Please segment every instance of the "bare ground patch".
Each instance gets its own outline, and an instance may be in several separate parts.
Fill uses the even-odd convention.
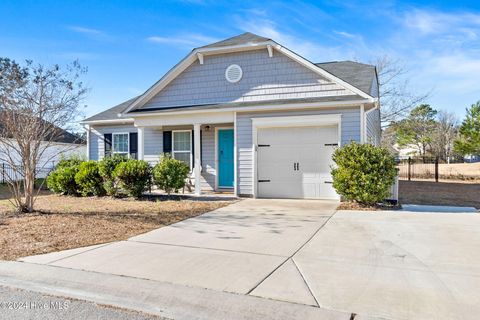
[[[129,199],[95,198],[82,198],[53,195],[46,195],[38,198],[36,205],[37,210],[43,213],[35,213],[23,215],[13,215],[11,207],[7,200],[0,200],[0,259],[11,260],[26,256],[121,240],[210,211],[230,204],[233,201],[195,201],[189,200],[171,201],[137,201]]]

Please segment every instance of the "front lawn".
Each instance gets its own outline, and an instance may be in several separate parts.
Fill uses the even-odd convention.
[[[210,211],[228,205],[232,201],[194,201],[190,200],[168,201],[141,201],[129,199],[121,199],[89,197],[85,198],[54,195],[41,195],[37,200],[36,208],[40,213],[17,215],[12,214],[12,208],[8,200],[0,200],[0,259],[11,260],[21,257],[121,240]]]

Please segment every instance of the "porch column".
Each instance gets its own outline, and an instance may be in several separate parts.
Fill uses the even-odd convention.
[[[138,140],[137,149],[137,159],[139,160],[143,160],[144,158],[144,127],[137,127]]]
[[[195,195],[201,195],[201,141],[201,132],[200,127],[201,129],[201,124],[194,124],[194,161],[195,167],[194,165],[195,187]]]

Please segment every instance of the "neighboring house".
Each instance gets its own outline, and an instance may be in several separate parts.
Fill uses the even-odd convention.
[[[395,151],[397,155],[398,159],[407,159],[410,157],[416,157],[420,156],[420,151],[419,151],[421,147],[414,144],[410,144],[405,146],[400,146],[400,145],[396,143],[392,146]]]
[[[351,141],[380,143],[380,118],[377,74],[374,66],[348,61],[314,64],[272,40],[249,33],[195,49],[168,72],[143,94],[82,121],[88,130],[88,158],[99,159],[111,154],[121,154],[156,163],[161,153],[170,153],[174,158],[184,161],[191,167],[195,182],[195,191],[197,195],[203,191],[232,190],[236,195],[252,197],[299,198],[316,198],[335,199],[339,198],[332,186],[330,171],[332,153],[336,147]]]
[[[49,146],[45,150],[41,157],[39,162],[37,165],[37,178],[43,178],[47,176],[51,169],[55,167],[62,158],[68,158],[74,156],[82,157],[84,158],[87,151],[86,142],[85,140],[63,129],[58,129],[61,130],[61,135],[53,141],[49,142]],[[14,172],[6,160],[7,158],[5,151],[7,145],[0,142],[0,182],[5,182],[5,175],[9,174],[14,177]],[[13,152],[8,153],[13,156],[14,160],[17,165],[21,165],[21,158]],[[14,140],[10,140],[9,144],[14,143]]]

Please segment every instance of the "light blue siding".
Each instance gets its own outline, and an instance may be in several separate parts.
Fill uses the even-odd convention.
[[[210,126],[208,132],[203,125],[202,130],[202,190],[206,191],[210,191],[214,190],[216,177],[215,150],[215,126]],[[110,133],[131,132],[138,132],[137,128],[132,125],[117,125],[115,126],[93,126],[91,129],[89,145],[89,151],[88,155],[90,160],[101,160],[104,156],[104,134]],[[159,128],[144,128],[144,159],[153,165],[158,162],[163,151],[163,131]],[[181,127],[167,127],[166,130],[185,129],[190,129],[190,127],[183,126]]]
[[[132,125],[117,125],[113,126],[95,126],[91,127],[90,135],[89,148],[89,159],[94,160],[98,160],[103,159],[104,155],[104,134],[113,133],[124,133],[137,132],[137,128]]]
[[[253,195],[253,152],[252,119],[263,117],[286,116],[313,115],[328,114],[342,114],[341,127],[341,143],[345,144],[351,141],[360,141],[360,110],[358,106],[353,108],[343,108],[315,110],[271,112],[261,113],[237,113],[236,121],[237,155],[237,169],[238,193],[241,195]]]
[[[323,77],[279,52],[275,50],[273,57],[269,57],[266,49],[209,56],[205,56],[203,66],[197,60],[185,70],[159,93],[142,107],[146,109],[173,106],[180,106],[236,102],[244,102],[325,97],[355,95],[354,93]],[[232,64],[237,64],[243,69],[243,78],[237,83],[229,83],[225,78],[225,69]]]

